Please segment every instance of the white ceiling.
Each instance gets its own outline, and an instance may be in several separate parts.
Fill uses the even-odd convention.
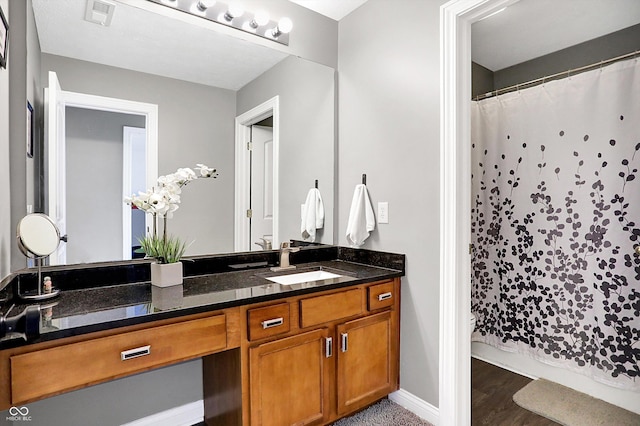
[[[338,21],[340,20],[366,2],[368,0],[289,0],[292,2]]]
[[[502,12],[472,24],[472,60],[490,70],[495,71],[599,37],[636,24],[640,23],[640,0],[520,0]]]

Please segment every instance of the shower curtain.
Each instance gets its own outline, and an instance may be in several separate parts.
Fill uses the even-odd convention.
[[[640,255],[633,250],[640,242],[640,63],[633,59],[472,104],[472,310],[477,318],[477,327],[471,338],[505,350],[525,354],[546,363],[577,371],[598,381],[629,390],[640,390]]]

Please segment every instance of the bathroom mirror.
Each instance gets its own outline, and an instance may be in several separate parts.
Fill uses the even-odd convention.
[[[325,205],[325,227],[317,242],[333,244],[333,187],[335,120],[335,69],[260,45],[257,49],[245,40],[238,41],[227,35],[211,40],[209,30],[193,24],[162,17],[162,23],[150,12],[138,9],[128,11],[128,2],[118,2],[110,28],[83,21],[86,2],[74,0],[47,1],[33,0],[35,22],[41,48],[40,63],[42,87],[47,87],[47,72],[56,71],[62,91],[68,91],[158,105],[158,175],[166,175],[181,167],[191,167],[203,163],[216,168],[221,176],[214,181],[196,181],[183,190],[181,207],[169,221],[169,231],[191,243],[186,255],[233,252],[236,203],[235,118],[277,95],[280,100],[278,168],[280,172],[277,222],[281,239],[299,238],[300,208],[310,187],[318,180]],[[75,109],[66,118],[79,117],[78,125],[66,123],[79,150],[68,149],[65,166],[67,210],[65,233],[69,235],[66,252],[68,264],[123,260],[122,191],[106,171],[120,173],[121,163],[106,167],[105,140],[100,140],[101,146],[88,144],[101,130],[98,126],[107,122],[92,111]],[[157,28],[174,39],[189,42],[171,51]],[[99,37],[109,33],[118,27],[118,45],[112,46]],[[141,65],[154,64],[166,73],[160,77]],[[33,197],[46,200],[50,194],[45,184]],[[118,20],[125,17],[136,20],[134,24],[117,27]],[[34,187],[45,175],[35,173],[27,187]],[[254,235],[250,240],[251,249],[261,249],[253,243],[260,239]],[[133,117],[125,126],[141,127]],[[92,197],[99,202],[86,205],[87,197]],[[114,158],[122,153],[110,146]],[[80,208],[71,209],[71,203],[79,203]],[[177,66],[182,66],[183,74],[178,73]],[[237,76],[247,76],[238,83]]]
[[[17,229],[17,243],[19,248],[24,255],[31,258],[41,258],[51,255],[58,247],[60,243],[60,234],[58,228],[48,216],[43,214],[35,213],[26,216],[19,221]]]

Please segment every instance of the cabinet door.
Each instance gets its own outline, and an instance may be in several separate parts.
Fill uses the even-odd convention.
[[[265,426],[307,425],[324,423],[328,419],[330,386],[329,371],[333,358],[328,329],[324,328],[249,348],[250,364],[250,388],[251,424]]]
[[[337,337],[339,344],[337,351],[337,392],[338,414],[343,415],[367,405],[387,395],[395,389],[396,374],[393,368],[394,350],[394,335],[392,327],[391,312],[387,311],[345,323],[337,327]]]

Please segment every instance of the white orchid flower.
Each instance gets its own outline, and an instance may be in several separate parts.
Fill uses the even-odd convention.
[[[209,167],[203,164],[197,164],[196,170],[199,170],[200,174],[201,177],[208,178],[212,177],[215,178],[217,177],[216,169],[212,168]]]
[[[175,174],[167,174],[169,175],[160,176],[157,181],[159,187],[165,187],[171,185],[176,185],[176,179],[174,175]]]
[[[179,168],[174,174],[175,182],[182,186],[193,180],[197,179],[197,176],[193,170],[189,168]]]

